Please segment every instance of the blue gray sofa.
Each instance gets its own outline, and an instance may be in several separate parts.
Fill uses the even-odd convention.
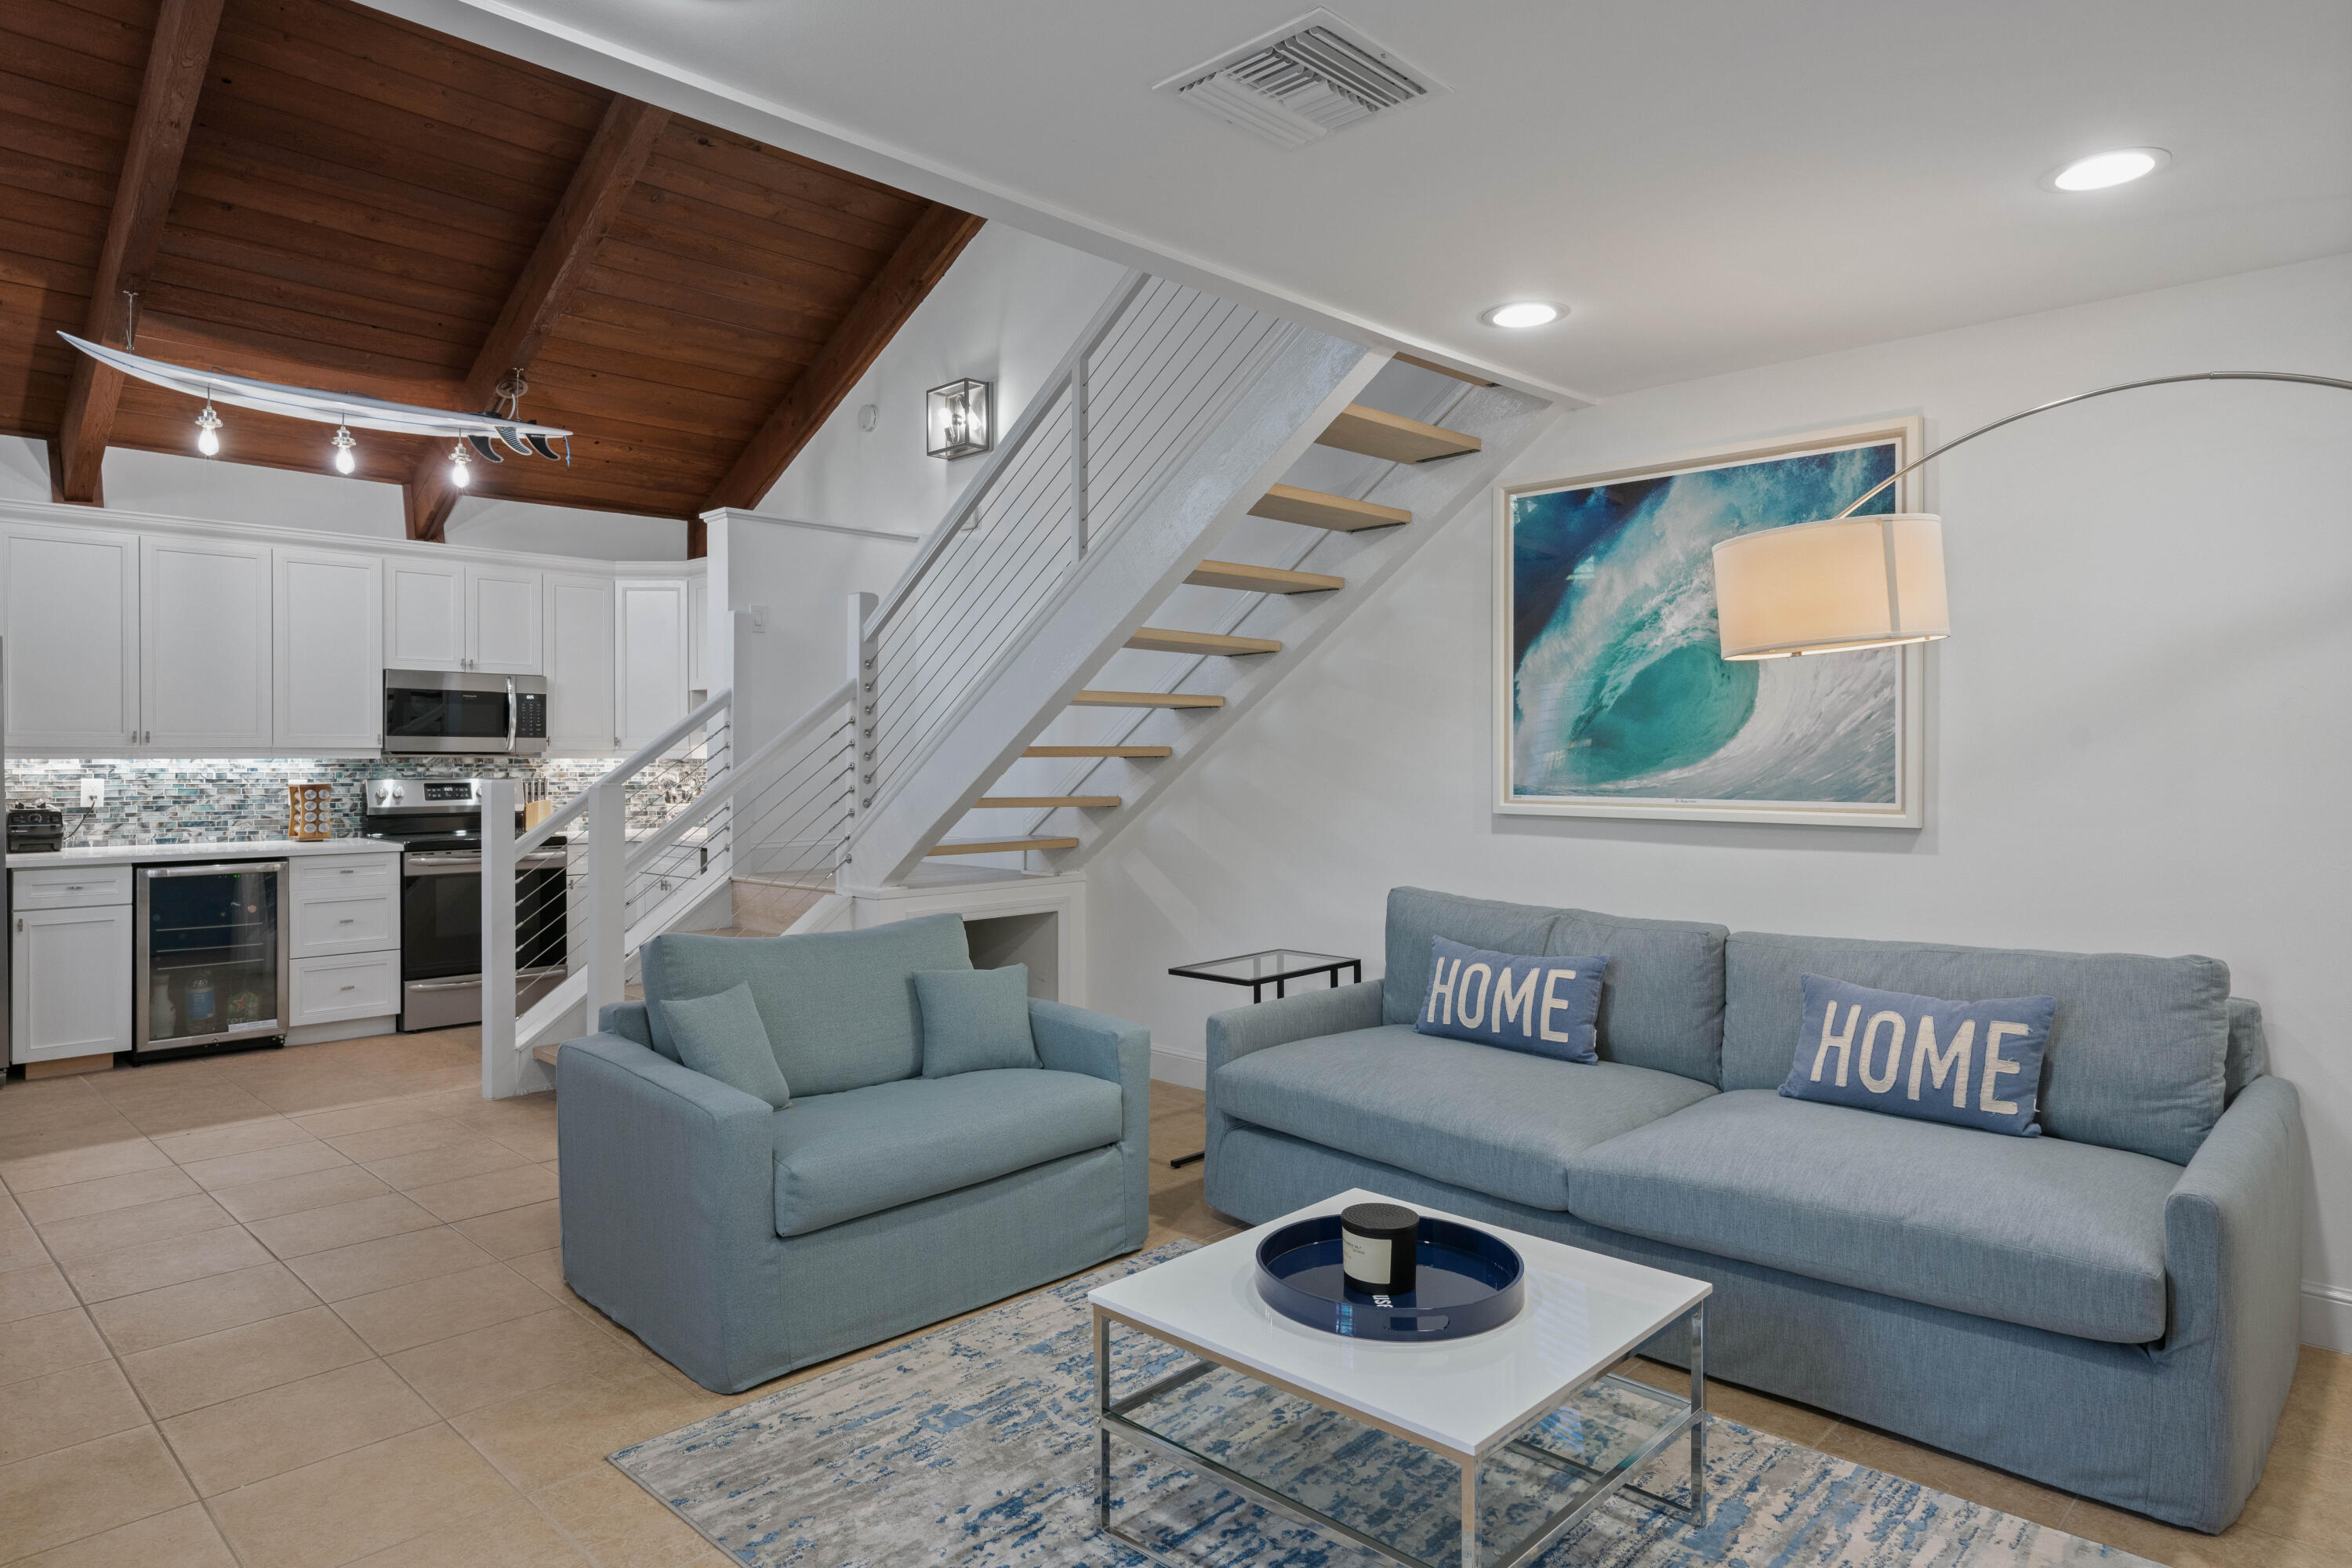
[[[1385,978],[1217,1015],[1208,1025],[1206,1200],[1253,1224],[1357,1185],[1711,1281],[1707,1370],[2068,1490],[2210,1532],[2230,1525],[2259,1478],[2296,1363],[2305,1137],[2295,1089],[2265,1072],[2259,1009],[2230,995],[2227,968],[2212,959],[2010,951],[1727,931],[1724,927],[1483,901],[1401,888],[1389,898]],[[2028,1140],[1779,1096],[1795,1048],[1807,971],[1880,988],[1965,1000],[2046,994],[2059,1000],[2041,1085],[2042,1137]],[[1434,934],[1485,949],[1531,954],[1608,954],[1596,1064],[1577,1064],[1415,1033]]]
[[[645,1002],[604,1007],[598,1035],[566,1043],[557,1061],[562,1264],[571,1288],[707,1388],[729,1393],[1074,1273],[1144,1243],[1148,1223],[1149,1033],[1077,1007],[1033,999],[1029,1019],[1041,1066],[922,1078],[920,1026],[910,977],[919,971],[971,968],[961,917],[948,913],[857,931],[760,939],[663,934],[644,949],[645,994],[653,1002],[711,994],[748,981],[794,1097],[785,1110],[684,1067]]]

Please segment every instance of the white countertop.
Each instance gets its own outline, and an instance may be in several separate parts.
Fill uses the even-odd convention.
[[[398,855],[402,847],[398,842],[352,837],[316,841],[257,840],[75,846],[53,852],[12,853],[5,856],[6,869],[16,870],[62,864],[87,865],[125,865],[215,860],[274,859],[292,857],[361,853]]]

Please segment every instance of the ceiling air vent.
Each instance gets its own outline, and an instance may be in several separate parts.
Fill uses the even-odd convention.
[[[1318,9],[1248,43],[1156,84],[1155,90],[1169,92],[1234,125],[1286,148],[1299,147],[1391,109],[1448,90],[1425,72],[1409,65],[1326,9]]]

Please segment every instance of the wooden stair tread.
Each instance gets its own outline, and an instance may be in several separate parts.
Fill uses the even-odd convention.
[[[1024,749],[1022,756],[1032,758],[1118,758],[1150,759],[1167,758],[1172,756],[1172,747],[1162,745],[1034,745]]]
[[[1484,447],[1479,437],[1357,404],[1349,405],[1316,439],[1319,444],[1392,462],[1417,463],[1478,451]]]
[[[532,1056],[552,1071],[557,1066],[557,1057],[561,1047],[561,1043],[549,1043],[537,1046],[532,1048]]]
[[[1082,690],[1071,700],[1075,706],[1190,709],[1214,709],[1223,707],[1225,699],[1221,695],[1175,692],[1146,692],[1107,690]]]
[[[1345,497],[1276,483],[1249,510],[1253,515],[1343,532],[1397,526],[1412,521],[1411,511]]]
[[[1279,640],[1146,626],[1139,629],[1124,645],[1130,649],[1234,656],[1278,653],[1284,647]]]
[[[1497,383],[1470,372],[1461,370],[1408,353],[1400,351],[1393,355],[1396,361],[1421,368],[1477,387],[1494,387]]]
[[[1281,594],[1293,594],[1338,590],[1345,585],[1344,577],[1224,561],[1203,560],[1186,579],[1188,584]]]
[[[1069,807],[1077,808],[1112,808],[1122,805],[1121,797],[1115,795],[1036,795],[1033,796],[987,796],[976,801],[973,809]]]
[[[1077,847],[1080,840],[1073,837],[981,840],[946,841],[934,846],[926,855],[931,857],[1040,850],[1055,850]]]

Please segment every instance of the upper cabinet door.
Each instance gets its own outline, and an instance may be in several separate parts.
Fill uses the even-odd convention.
[[[387,668],[442,671],[463,669],[467,657],[465,573],[460,563],[430,563],[395,557],[387,561],[384,567],[383,663]]]
[[[620,733],[615,721],[614,584],[611,579],[549,573],[544,586],[545,671],[549,683],[549,751],[559,753],[606,753],[616,747]]]
[[[271,595],[269,546],[236,541],[147,536],[142,541],[140,582],[142,750],[169,755],[190,756],[265,751],[271,745]]]
[[[278,747],[303,752],[375,751],[382,745],[383,595],[381,562],[373,555],[281,548],[275,551],[274,663],[274,733]]]
[[[685,583],[680,579],[620,580],[616,583],[617,609],[616,690],[622,746],[633,751],[646,745],[687,716],[687,613]]]
[[[120,754],[139,742],[139,541],[135,534],[24,524],[0,531],[0,580],[5,580],[6,741],[11,753],[44,752],[84,756]]]
[[[469,565],[466,568],[467,668],[491,673],[540,674],[542,670],[541,622],[542,574],[526,569]]]

